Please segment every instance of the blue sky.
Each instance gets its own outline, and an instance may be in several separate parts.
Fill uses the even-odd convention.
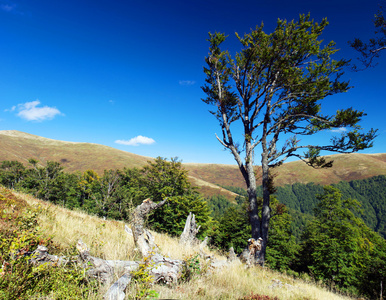
[[[334,58],[354,58],[358,55],[346,43],[356,37],[367,40],[374,32],[372,20],[378,8],[378,1],[335,0],[313,1],[294,0],[290,1],[228,1],[202,0],[190,1],[131,1],[80,1],[0,0],[0,130],[17,130],[49,138],[67,141],[97,143],[145,156],[179,157],[184,162],[235,164],[234,159],[216,140],[215,133],[221,134],[217,121],[207,110],[211,108],[201,101],[205,96],[200,87],[204,84],[204,58],[208,53],[207,32],[223,32],[229,35],[226,45],[233,53],[240,49],[233,32],[244,34],[264,21],[266,33],[272,32],[278,18],[291,20],[298,18],[299,13],[309,13],[317,22],[326,16],[330,23],[322,36],[325,41],[334,40],[341,51]],[[361,124],[365,129],[379,128],[379,135],[373,148],[363,153],[386,152],[385,96],[386,92],[386,52],[377,67],[356,73],[347,70],[345,77],[355,87],[347,93],[325,99],[327,112],[349,107],[367,111],[368,115]],[[324,133],[313,140],[320,142],[332,133]]]

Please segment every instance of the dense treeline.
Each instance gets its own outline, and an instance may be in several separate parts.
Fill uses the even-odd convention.
[[[272,225],[269,232],[270,238],[267,253],[267,263],[273,268],[296,274],[304,273],[330,286],[355,295],[364,295],[372,299],[377,299],[386,295],[382,286],[385,282],[386,268],[386,240],[367,226],[361,216],[365,213],[360,202],[348,196],[350,190],[346,187],[351,186],[360,191],[362,195],[379,195],[384,187],[385,176],[378,176],[361,181],[354,181],[347,184],[343,182],[334,186],[323,187],[311,184],[305,185],[297,184],[293,190],[294,195],[302,196],[301,201],[293,202],[299,208],[304,208],[303,212],[283,205],[274,196],[271,201]],[[224,244],[218,243],[219,247],[234,245],[246,238],[250,231],[246,209],[239,206],[226,209],[220,221],[220,229],[224,236],[217,237]],[[381,207],[382,197],[375,199],[368,199],[368,203],[378,203]],[[285,189],[278,188],[277,198],[285,194]],[[295,236],[290,224],[297,229],[297,243],[295,243]],[[375,188],[379,186],[379,193],[375,191],[366,191],[366,188]],[[336,187],[341,187],[346,192],[346,196]],[[234,219],[234,225],[229,219]]]
[[[380,296],[380,288],[385,279],[386,271],[386,241],[372,229],[384,234],[384,222],[382,218],[385,208],[386,176],[378,176],[373,178],[346,183],[342,182],[332,187],[323,187],[313,184],[279,187],[275,196],[271,196],[271,216],[266,263],[272,268],[299,275],[305,273],[314,278],[345,291],[373,298]],[[101,177],[90,169],[82,173],[65,173],[60,163],[50,161],[44,166],[34,159],[30,159],[28,167],[16,161],[3,161],[0,165],[0,184],[15,189],[32,194],[39,198],[72,209],[76,208],[103,217],[130,221],[132,210],[147,197],[156,202],[168,197],[169,203],[149,217],[148,224],[153,229],[173,235],[178,235],[182,232],[186,217],[190,211],[196,215],[196,219],[201,227],[200,234],[210,236],[212,245],[226,251],[232,246],[238,254],[245,247],[251,231],[245,190],[238,188],[231,189],[239,194],[234,204],[220,195],[205,200],[188,181],[187,172],[177,159],[169,160],[158,158],[141,169],[106,170]],[[263,205],[260,197],[258,205]],[[350,200],[356,198],[361,201]]]
[[[380,175],[371,178],[347,182],[343,181],[332,185],[338,189],[342,194],[343,199],[351,198],[358,200],[361,204],[361,209],[355,214],[362,218],[366,225],[386,239],[386,175]],[[290,214],[293,218],[292,227],[292,232],[298,240],[307,222],[314,214],[314,210],[319,201],[316,196],[322,194],[324,190],[322,185],[311,183],[306,184],[296,183],[295,184],[282,186],[276,188],[275,196],[279,201],[287,206]],[[225,188],[242,196],[246,196],[247,192],[243,189],[236,187],[222,186]],[[260,186],[259,195],[262,196],[262,190]]]
[[[332,185],[338,189],[342,194],[342,198],[346,199],[350,198],[358,200],[361,204],[361,210],[355,213],[362,218],[366,225],[383,236],[385,239],[386,235],[386,175],[380,175],[371,178],[346,182],[343,181]],[[316,195],[323,193],[323,187],[312,183],[306,184],[295,183],[295,184],[277,188],[276,196],[279,201],[287,206],[291,209],[299,211],[305,214],[312,215],[315,208],[318,202]]]
[[[149,217],[149,226],[156,230],[176,235],[181,234],[186,218],[190,211],[196,215],[196,219],[201,227],[201,235],[205,233],[210,227],[211,222],[210,213],[207,203],[191,185],[187,176],[187,171],[183,169],[182,164],[176,158],[169,161],[159,157],[154,162],[150,162],[142,169],[105,170],[102,177],[92,170],[88,170],[82,173],[66,173],[58,162],[48,161],[45,166],[41,166],[37,160],[30,159],[28,167],[17,161],[3,161],[0,166],[0,183],[6,187],[32,194],[41,199],[72,209],[77,208],[102,217],[123,220],[130,220],[132,210],[145,199],[149,198],[157,202],[168,197],[168,204]]]

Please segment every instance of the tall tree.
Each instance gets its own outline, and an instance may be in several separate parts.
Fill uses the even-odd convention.
[[[376,37],[372,38],[366,43],[359,38],[355,38],[354,41],[350,41],[348,42],[350,46],[359,52],[360,56],[358,59],[363,65],[365,69],[366,68],[375,66],[374,59],[379,57],[380,53],[386,49],[386,21],[384,15],[384,9],[382,6],[374,17],[375,35]],[[359,70],[354,64],[353,69],[355,70]]]
[[[363,293],[373,299],[378,298],[378,293],[386,272],[384,259],[386,246],[385,240],[368,228],[360,218],[354,214],[359,212],[360,206],[358,201],[350,199],[343,199],[340,191],[334,187],[326,186],[323,195],[316,196],[320,202],[315,209],[315,219],[308,224],[302,237],[300,260],[301,271],[307,271],[312,273],[316,280],[321,280],[331,284],[335,284],[347,292]]]
[[[328,167],[332,164],[319,156],[321,150],[326,150],[347,153],[371,147],[376,131],[371,129],[368,133],[361,133],[358,123],[366,113],[349,108],[337,111],[335,115],[326,115],[321,113],[321,100],[328,96],[348,91],[350,83],[340,80],[343,73],[342,69],[348,62],[344,60],[332,60],[330,56],[337,51],[333,41],[323,46],[319,38],[328,23],[324,18],[320,24],[310,19],[309,15],[301,15],[297,21],[278,20],[276,30],[270,34],[265,34],[263,24],[242,37],[235,33],[243,48],[233,59],[228,51],[223,51],[220,47],[227,37],[221,33],[209,34],[210,47],[204,70],[207,84],[202,87],[207,96],[203,101],[216,107],[211,112],[218,120],[222,129],[222,138],[216,136],[223,146],[231,151],[246,182],[249,201],[249,216],[253,238],[263,237],[261,261],[264,265],[270,216],[270,195],[273,190],[273,177],[270,169],[280,165],[289,157],[298,157],[311,166]],[[327,145],[311,144],[301,145],[298,136],[312,135],[321,131],[341,127],[350,128],[340,136],[333,137]],[[256,178],[254,170],[254,154],[257,146],[261,147],[263,198],[261,217],[259,217],[256,190]],[[234,126],[235,121],[241,121],[241,133]],[[279,138],[287,138],[284,143],[278,144]],[[242,144],[235,140],[242,134]],[[303,149],[309,149],[304,154],[299,152]]]

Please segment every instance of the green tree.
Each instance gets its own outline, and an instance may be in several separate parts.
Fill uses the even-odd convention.
[[[236,253],[241,253],[247,245],[247,241],[250,236],[250,230],[251,230],[246,209],[244,204],[244,207],[238,206],[234,206],[228,207],[224,213],[219,220],[218,225],[216,229],[212,234],[211,238],[214,245],[220,248],[225,251],[228,251],[230,247],[233,247]]]
[[[173,235],[180,235],[183,231],[187,215],[191,212],[195,214],[197,224],[201,226],[198,236],[202,236],[204,234],[211,222],[210,213],[207,203],[192,186],[188,179],[187,171],[183,167],[181,162],[176,158],[171,159],[171,161],[158,157],[154,162],[150,162],[141,171],[142,175],[139,180],[140,186],[140,190],[148,197],[157,202],[158,202],[168,197],[168,203],[155,211],[149,217],[149,223],[155,230],[166,232]]]
[[[18,183],[24,179],[25,174],[26,170],[25,166],[21,163],[17,161],[3,161],[0,166],[0,183],[5,186],[12,189],[15,188]]]
[[[302,240],[302,249],[300,253],[302,270],[310,272],[314,276],[316,280],[321,280],[330,284],[335,284],[347,291],[356,293],[363,290],[363,280],[368,281],[363,274],[368,274],[371,269],[380,261],[379,257],[384,257],[385,243],[378,235],[370,230],[358,216],[357,218],[354,212],[359,210],[359,202],[351,199],[343,199],[339,190],[330,186],[326,186],[324,194],[317,197],[320,201],[315,209],[315,218],[306,228]],[[379,287],[380,281],[376,280]],[[374,257],[378,258],[373,262]],[[383,268],[383,275],[386,273]]]
[[[271,196],[272,216],[272,221],[269,229],[270,238],[267,249],[267,255],[266,260],[271,268],[283,271],[291,267],[295,260],[298,249],[294,238],[291,233],[291,224],[292,220],[285,205],[279,203],[275,197]],[[247,241],[250,235],[251,227],[247,210],[248,208],[248,203],[244,197],[244,204],[237,206],[232,206],[226,209],[226,210],[219,220],[216,230],[212,234],[212,243],[216,246],[226,251],[232,246],[237,253],[241,253],[247,245]],[[261,207],[263,200],[259,196],[257,204]]]
[[[251,224],[251,233],[253,238],[263,237],[261,262],[264,264],[270,217],[270,196],[273,191],[273,177],[271,169],[282,164],[288,157],[298,157],[314,167],[331,167],[331,162],[326,161],[319,156],[321,150],[349,153],[370,147],[377,131],[373,130],[367,133],[361,133],[358,123],[365,114],[351,108],[337,111],[335,115],[329,116],[321,113],[321,100],[328,96],[348,91],[349,86],[348,82],[341,81],[343,67],[347,65],[346,60],[332,61],[331,57],[336,51],[334,41],[323,46],[319,38],[328,23],[325,18],[319,25],[308,16],[301,15],[298,21],[289,22],[279,19],[275,31],[266,35],[263,24],[243,37],[236,35],[243,48],[233,59],[227,51],[222,51],[220,47],[227,37],[221,33],[209,34],[209,56],[205,58],[207,65],[204,69],[207,84],[202,88],[208,97],[202,100],[216,108],[211,112],[219,121],[222,131],[222,138],[216,136],[220,143],[233,154],[246,183],[249,200],[249,217]],[[350,128],[344,134],[332,138],[328,145],[301,144],[298,137],[312,135],[324,130],[341,127]],[[258,210],[254,164],[254,155],[257,146],[261,147],[263,202],[260,219]],[[239,127],[234,128],[235,121],[240,121],[242,133],[237,132]],[[288,139],[284,143],[278,144],[279,139]],[[242,136],[242,142],[237,142],[238,136]],[[305,149],[309,149],[304,154],[299,152]]]
[[[80,176],[78,183],[78,188],[80,192],[80,207],[88,212],[97,213],[96,202],[101,189],[100,184],[100,177],[95,171],[91,170],[86,170],[83,174],[79,174]]]
[[[271,222],[269,230],[269,234],[270,238],[268,242],[266,258],[266,261],[272,269],[276,269],[282,271],[290,269],[294,263],[299,249],[294,236],[291,231],[292,216],[288,212],[288,208],[283,204],[279,203],[275,197],[271,197]]]
[[[235,206],[235,204],[230,202],[227,198],[221,195],[216,195],[206,199],[207,202],[211,212],[211,215],[214,219],[219,220],[224,213],[226,209],[232,206]]]

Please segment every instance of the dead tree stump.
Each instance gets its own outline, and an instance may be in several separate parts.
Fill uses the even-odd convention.
[[[197,234],[200,228],[200,226],[197,227],[197,225],[195,219],[195,215],[190,212],[187,218],[185,225],[184,230],[180,237],[180,244],[184,244],[190,246],[194,246],[192,245],[198,244],[198,239],[196,238],[196,234]]]
[[[166,202],[167,198],[159,203],[155,203],[149,199],[144,200],[140,205],[136,207],[134,211],[133,220],[131,226],[135,244],[143,257],[148,256],[152,251],[157,251],[157,246],[154,241],[154,239],[150,232],[144,227],[145,223],[145,219],[148,214],[152,211],[158,208],[163,206]]]
[[[247,248],[245,248],[240,256],[241,261],[245,263],[249,266],[251,266],[257,264],[259,259],[259,253],[261,249],[261,243],[262,239],[260,238],[257,240],[251,238],[248,240],[248,244]]]

